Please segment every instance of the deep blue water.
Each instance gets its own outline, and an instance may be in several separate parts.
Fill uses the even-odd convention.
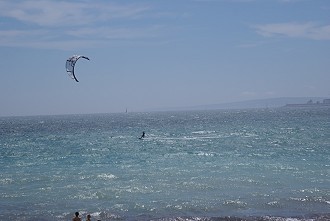
[[[224,217],[239,217],[253,220],[257,219],[274,220],[278,217],[296,217],[300,220],[317,217],[321,220],[328,220],[330,212],[330,108],[310,109],[286,109],[212,111],[135,113],[20,117],[0,117],[0,220],[71,220],[75,211],[79,211],[84,221],[87,214],[91,214],[93,220],[179,220],[184,218],[192,220],[204,219],[219,220]],[[143,130],[147,133],[145,139],[139,140]]]

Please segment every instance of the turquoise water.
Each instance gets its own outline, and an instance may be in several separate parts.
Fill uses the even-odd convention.
[[[229,220],[239,217],[253,220],[257,219],[274,220],[278,217],[296,217],[300,220],[322,217],[326,220],[330,213],[330,109],[285,109],[171,112],[76,115],[21,117],[0,118],[0,220],[71,220],[75,211],[79,211],[83,219],[90,213],[93,220],[180,220],[184,218],[188,220],[218,220],[225,217]],[[139,140],[143,130],[147,133],[145,139]]]

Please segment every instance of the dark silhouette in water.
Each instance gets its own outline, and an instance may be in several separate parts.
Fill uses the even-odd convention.
[[[74,221],[81,221],[81,218],[79,218],[79,212],[75,212],[75,217],[71,220]]]
[[[142,136],[138,139],[142,139],[145,138],[145,132],[143,130]]]

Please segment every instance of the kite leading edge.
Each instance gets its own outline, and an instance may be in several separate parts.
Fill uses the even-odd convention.
[[[80,55],[73,55],[73,56],[67,59],[66,64],[66,70],[69,76],[77,82],[79,82],[75,75],[75,72],[74,71],[76,62],[81,58],[83,58],[89,60],[91,60],[88,57]]]

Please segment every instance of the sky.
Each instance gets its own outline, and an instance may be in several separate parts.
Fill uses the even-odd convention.
[[[127,108],[129,112],[166,108],[213,104],[280,97],[330,97],[330,1],[326,0],[122,0],[74,0],[70,1],[54,0],[0,0],[0,116],[52,115],[63,114],[106,113],[124,112]],[[91,61],[80,59],[76,64],[75,71],[79,84],[71,79],[66,72],[65,65],[66,59],[75,54],[88,56]]]

